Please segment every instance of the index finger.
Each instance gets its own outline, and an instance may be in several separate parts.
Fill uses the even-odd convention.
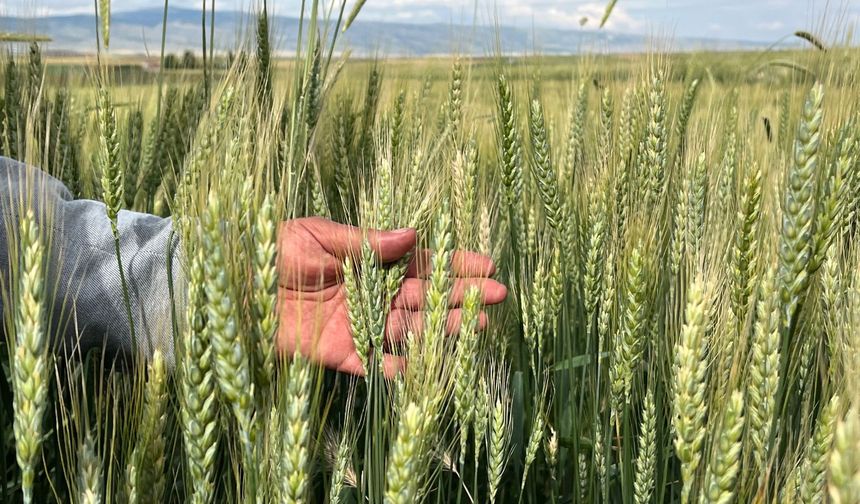
[[[451,263],[451,272],[454,277],[467,278],[487,278],[493,275],[496,270],[495,264],[490,257],[474,252],[462,250],[457,250],[452,254]],[[406,273],[406,277],[417,278],[428,278],[432,268],[432,259],[434,251],[427,249],[421,249],[414,254],[409,263]]]

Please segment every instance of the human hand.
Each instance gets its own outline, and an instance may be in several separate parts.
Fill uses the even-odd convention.
[[[297,351],[325,366],[342,372],[359,375],[365,373],[352,338],[342,274],[343,262],[346,257],[356,257],[366,236],[378,259],[384,263],[392,263],[413,252],[401,289],[395,297],[386,324],[386,342],[388,346],[401,340],[408,329],[420,335],[424,314],[422,310],[431,250],[415,251],[418,236],[413,228],[391,231],[366,231],[317,217],[290,220],[281,224],[279,231],[279,310],[280,321],[277,341],[279,350],[292,354]],[[462,301],[466,290],[473,285],[480,289],[482,303],[488,305],[502,303],[508,291],[504,285],[490,278],[496,268],[489,257],[466,251],[457,251],[452,256],[451,267],[453,279],[447,328],[449,335],[459,332]],[[387,353],[383,357],[383,368],[387,376],[394,376],[406,365],[403,357]],[[487,323],[486,313],[481,312],[478,327],[483,330]]]

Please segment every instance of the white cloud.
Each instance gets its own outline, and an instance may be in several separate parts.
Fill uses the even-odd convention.
[[[584,29],[596,29],[605,11],[606,4],[600,1],[575,2],[559,0],[510,0],[497,3],[497,8],[502,22],[507,24],[545,26],[568,28],[572,29],[580,27],[580,20],[584,17],[588,19]],[[636,18],[619,2],[613,10],[611,15],[606,24],[604,29],[627,32],[639,32],[647,26],[644,22]]]
[[[767,21],[754,24],[757,29],[768,31],[777,31],[782,30],[785,26],[783,22],[776,20],[771,21]]]
[[[613,10],[605,25],[605,29],[630,32],[638,32],[645,28],[645,23],[641,20],[637,19],[622,5],[617,4]],[[577,23],[580,17],[588,17],[588,26],[598,26],[605,12],[606,5],[602,3],[590,2],[578,8],[575,17]]]

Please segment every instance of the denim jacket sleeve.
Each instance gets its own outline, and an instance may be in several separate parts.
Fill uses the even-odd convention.
[[[45,290],[48,317],[55,333],[62,336],[66,351],[83,352],[103,346],[108,355],[117,356],[128,355],[134,344],[146,357],[159,348],[168,362],[173,363],[173,342],[169,282],[176,286],[173,298],[176,313],[182,314],[184,295],[184,276],[180,267],[178,237],[173,236],[171,219],[122,210],[118,217],[121,257],[129,293],[135,337],[132,341],[123,295],[111,226],[102,203],[88,200],[76,200],[62,183],[39,169],[7,158],[0,158],[0,208],[4,222],[0,229],[0,265],[4,285],[9,286],[10,259],[15,257],[8,248],[16,246],[15,235],[22,208],[32,207],[48,247]],[[173,258],[172,275],[168,275],[168,256]]]

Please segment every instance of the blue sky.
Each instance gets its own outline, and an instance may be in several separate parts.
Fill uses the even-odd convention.
[[[825,18],[827,26],[857,24],[860,19],[860,0],[619,0],[606,29],[624,32],[668,36],[701,36],[726,39],[773,40],[799,29],[817,31]],[[580,29],[596,29],[607,0],[479,0],[476,8],[474,1],[454,0],[368,0],[359,19],[367,19],[413,23],[471,23],[475,11],[480,23],[490,23],[496,11],[503,24],[538,28],[545,26]],[[40,13],[92,12],[93,0],[0,0],[0,13],[31,15]],[[155,7],[163,5],[162,0],[113,0],[113,10],[130,10],[142,7]],[[279,14],[296,16],[298,12],[300,0],[268,0]],[[216,9],[248,9],[252,0],[216,0]],[[201,0],[170,0],[171,6],[198,7]],[[583,17],[589,19],[582,28],[578,25]]]

